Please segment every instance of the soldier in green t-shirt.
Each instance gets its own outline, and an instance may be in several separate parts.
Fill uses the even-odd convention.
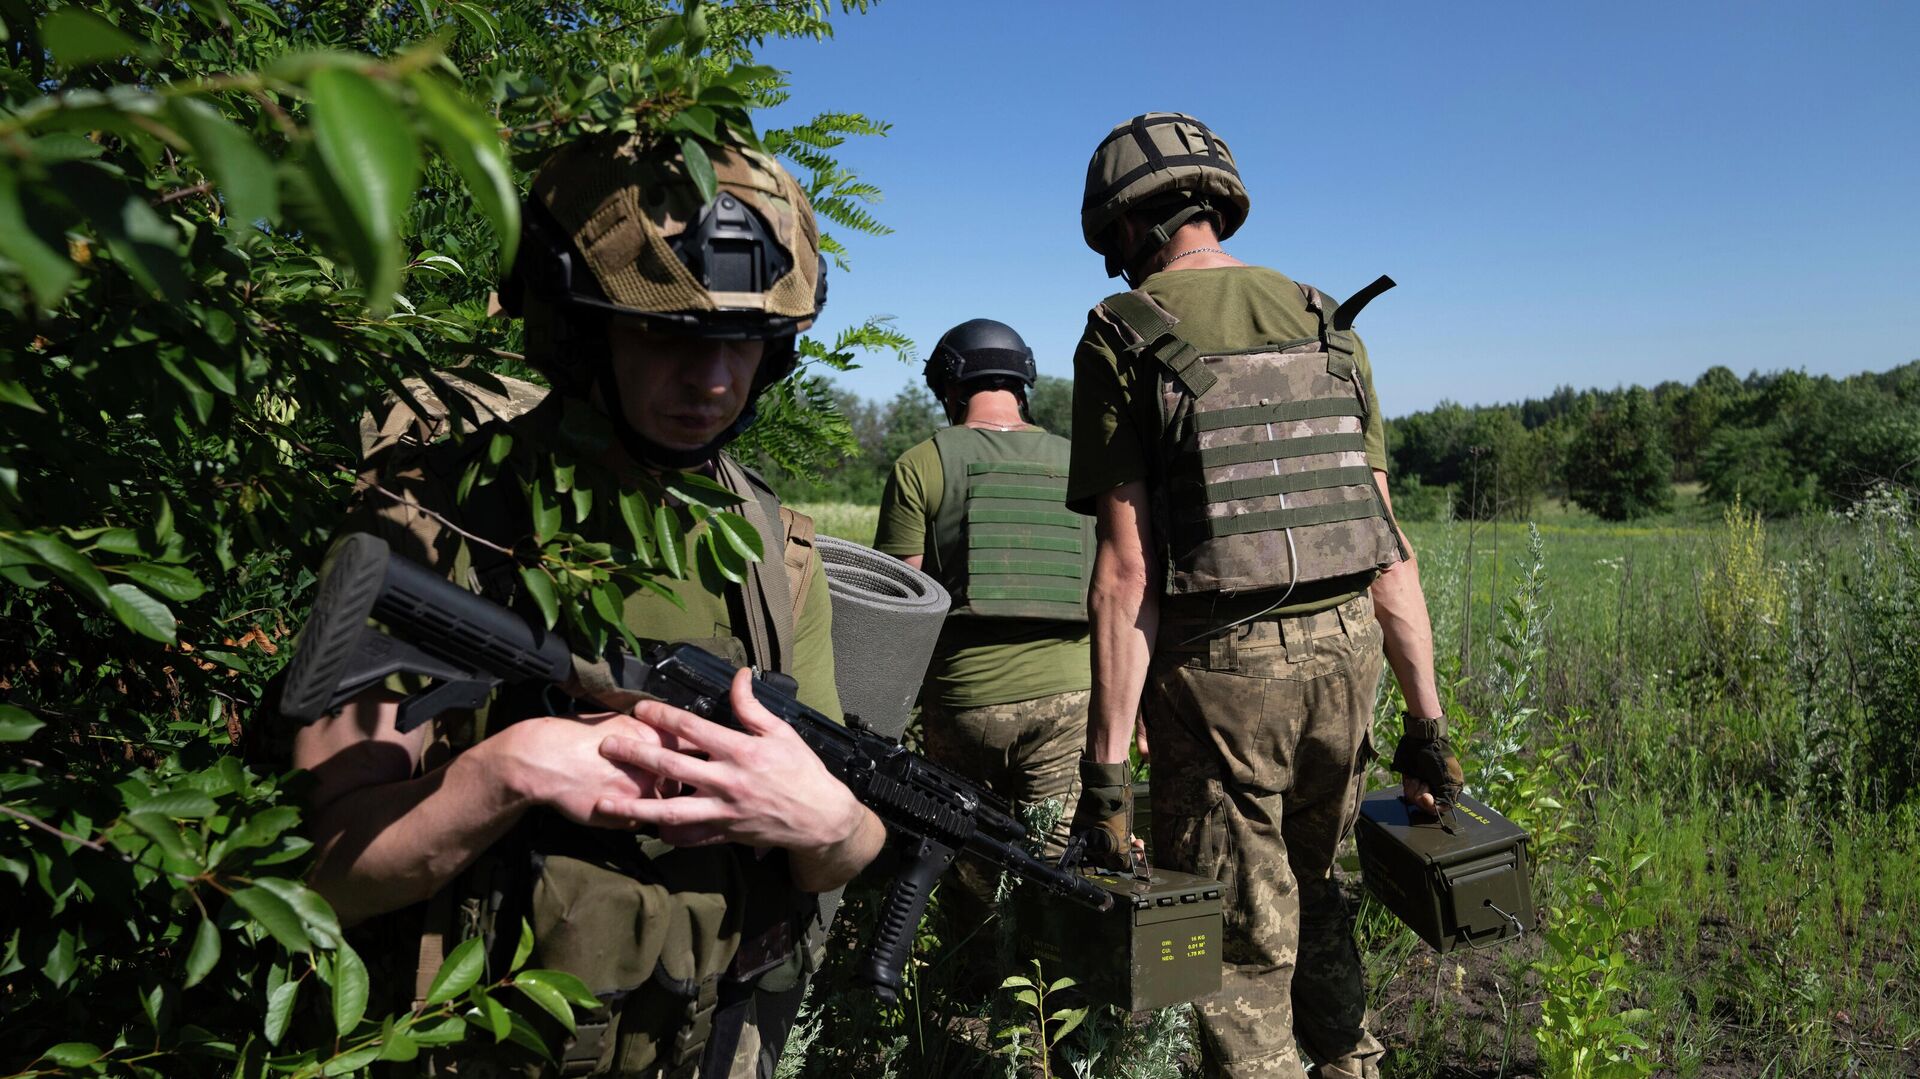
[[[1431,629],[1415,563],[1387,502],[1383,418],[1366,353],[1350,323],[1376,287],[1342,305],[1273,271],[1243,264],[1220,246],[1245,219],[1249,202],[1225,142],[1191,116],[1155,112],[1114,127],[1090,162],[1082,218],[1085,240],[1134,288],[1095,307],[1075,356],[1074,432],[1068,504],[1101,522],[1091,595],[1093,684],[1086,755],[1074,827],[1107,851],[1124,851],[1131,823],[1125,762],[1138,711],[1149,742],[1156,863],[1221,880],[1226,911],[1223,989],[1197,1003],[1207,1075],[1305,1077],[1308,1058],[1325,1079],[1376,1077],[1382,1048],[1367,1031],[1361,965],[1331,864],[1358,811],[1383,647],[1407,700],[1406,736],[1394,758],[1408,798],[1428,811],[1459,793],[1460,772],[1446,737],[1433,675]]]
[[[1093,551],[1090,524],[1064,507],[1069,443],[1030,423],[1025,397],[1036,376],[1032,352],[1012,327],[976,318],[945,333],[926,362],[925,379],[953,425],[901,455],[884,490],[875,546],[940,580],[954,600],[919,697],[927,755],[1019,805],[1072,797],[1085,728],[1089,681],[1085,588]],[[975,920],[991,897],[994,881],[963,861],[960,878],[973,902],[961,921]]]
[[[389,947],[364,949],[399,1002],[425,994],[444,949],[479,931],[498,965],[511,961],[523,919],[533,930],[529,964],[575,974],[605,1003],[569,1038],[550,1030],[561,1059],[549,1066],[507,1042],[453,1062],[456,1074],[770,1077],[804,990],[809,934],[819,933],[818,893],[839,887],[878,853],[885,829],[790,728],[756,702],[744,669],[731,688],[737,731],[653,700],[617,713],[539,686],[502,688],[478,714],[446,713],[406,734],[396,730],[397,696],[375,689],[292,735],[291,761],[314,776],[306,823],[319,853],[311,880],[347,923]],[[792,545],[810,534],[721,449],[750,422],[756,397],[793,369],[796,335],[814,320],[825,297],[816,228],[802,188],[769,156],[733,142],[709,150],[718,193],[701,192],[677,146],[611,132],[563,146],[538,171],[523,216],[526,228],[502,301],[527,319],[528,357],[555,387],[531,412],[483,427],[477,436],[415,448],[397,444],[373,463],[349,528],[381,534],[396,552],[536,618],[520,557],[536,530],[530,483],[564,469],[601,467],[610,484],[638,490],[640,474],[680,470],[708,475],[738,496],[768,555],[736,583],[707,568],[674,585],[676,602],[647,591],[626,597],[619,618],[640,641],[691,641],[798,681],[800,698],[837,718],[829,598],[818,561]],[[597,506],[579,522],[586,542],[610,540],[620,515]],[[500,470],[493,482],[472,481],[480,453]]]

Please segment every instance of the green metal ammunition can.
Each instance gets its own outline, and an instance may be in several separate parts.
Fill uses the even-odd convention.
[[[1529,882],[1528,833],[1476,799],[1461,796],[1450,814],[1440,820],[1412,819],[1397,787],[1374,792],[1365,797],[1355,831],[1363,882],[1371,893],[1431,946],[1443,953],[1461,945],[1477,948],[1515,937],[1533,928],[1535,917]]]
[[[1095,914],[1080,906],[1038,895],[1026,888],[1021,924],[1048,980],[1070,975],[1087,997],[1135,1012],[1188,1002],[1217,991],[1221,984],[1222,887],[1212,879],[1155,868],[1147,878],[1083,870],[1087,878],[1113,893],[1116,901],[1108,911]]]

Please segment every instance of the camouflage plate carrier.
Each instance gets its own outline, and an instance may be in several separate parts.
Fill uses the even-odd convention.
[[[933,523],[929,570],[953,595],[953,614],[1085,623],[1086,597],[1094,549],[1091,519],[1066,509],[1065,500],[1070,442],[1046,431],[987,431],[956,425],[938,432],[933,440],[941,460],[945,486],[940,508]]]
[[[1204,356],[1180,332],[1177,319],[1139,289],[1111,296],[1101,306],[1125,329],[1129,351],[1151,356],[1161,367],[1164,534],[1169,546],[1167,593],[1239,593],[1276,589],[1377,571],[1404,557],[1364,454],[1364,422],[1370,408],[1354,356],[1353,314],[1392,283],[1384,278],[1337,308],[1319,291],[1300,284],[1303,299],[1320,323],[1315,337]]]

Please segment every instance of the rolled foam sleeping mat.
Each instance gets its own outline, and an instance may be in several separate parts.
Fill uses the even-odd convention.
[[[951,602],[948,592],[933,578],[892,556],[844,539],[822,536],[815,541],[828,581],[833,613],[833,641],[837,686],[843,711],[859,718],[876,731],[896,740],[902,736]]]

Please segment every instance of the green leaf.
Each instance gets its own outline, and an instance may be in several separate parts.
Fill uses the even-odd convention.
[[[413,1035],[421,1046],[438,1046],[450,1044],[460,1041],[466,1035],[466,1024],[459,1016],[450,1016],[437,1023],[415,1029]]]
[[[337,222],[350,255],[367,286],[367,305],[378,314],[388,310],[401,272],[401,232],[421,168],[419,148],[390,96],[368,76],[346,67],[327,67],[314,72],[308,82],[313,136],[331,188],[327,193],[329,200],[343,203],[350,219]]]
[[[300,812],[295,806],[281,805],[257,813],[248,818],[224,840],[224,849],[231,851],[270,845],[283,833],[298,822]]]
[[[123,818],[126,823],[148,837],[168,858],[181,862],[197,862],[182,836],[179,826],[170,818],[149,812],[131,812]]]
[[[29,223],[19,196],[19,178],[11,167],[0,168],[0,254],[13,262],[25,278],[35,298],[42,307],[50,308],[56,305],[80,272],[65,251],[50,246]]]
[[[24,741],[46,725],[26,710],[15,706],[0,704],[0,744]]]
[[[520,230],[520,201],[497,125],[428,72],[419,72],[409,78],[422,108],[421,117],[434,144],[457,170],[482,213],[488,218],[499,244],[498,264],[503,274],[514,262]],[[475,16],[486,17],[475,5],[456,4],[454,10],[471,22]]]
[[[48,535],[31,533],[13,537],[13,543],[26,549],[65,583],[91,600],[104,610],[113,610],[113,596],[105,578],[88,560],[60,541]]]
[[[142,42],[99,16],[76,6],[64,6],[50,13],[40,24],[41,42],[53,56],[56,62],[69,67],[83,66],[142,52],[146,48]]]
[[[655,507],[654,518],[654,537],[657,548],[669,574],[676,579],[685,577],[680,531],[674,515],[668,507],[663,504]]]
[[[543,485],[537,481],[527,484],[527,495],[536,541],[543,544],[560,530],[562,522],[561,508],[558,503],[551,500]]]
[[[510,970],[517,971],[521,969],[527,961],[533,950],[535,942],[533,933],[529,922],[522,918],[520,929],[520,934],[512,960]]]
[[[623,521],[628,529],[635,548],[635,568],[648,569],[654,565],[654,548],[650,525],[649,500],[645,494],[639,491],[624,491],[617,497],[618,507]]]
[[[217,811],[217,803],[205,793],[196,790],[183,789],[168,791],[148,797],[126,799],[130,812],[148,813],[171,819],[200,819],[211,815]]]
[[[441,969],[432,982],[425,1003],[431,1005],[443,1003],[465,992],[476,983],[484,970],[485,956],[479,938],[465,940],[447,956]]]
[[[590,1009],[597,1007],[602,1003],[582,979],[559,970],[527,970],[514,980],[516,984],[523,984],[530,981],[550,987],[559,992],[564,998],[581,1007]]]
[[[343,941],[334,952],[333,1015],[336,1032],[341,1038],[350,1035],[364,1017],[369,995],[369,980],[367,970],[359,955]]]
[[[380,1044],[378,1060],[406,1062],[417,1059],[420,1049],[419,1043],[405,1028],[394,1028],[384,1034]]]
[[[694,106],[683,110],[675,115],[669,126],[671,130],[680,131],[695,135],[708,142],[717,142],[716,122],[717,118],[711,109],[698,106]]]
[[[535,972],[527,972],[515,978],[513,986],[533,1002],[551,1015],[570,1031],[574,1030],[574,1019],[572,1010],[565,996],[557,989],[548,983],[529,977]]]
[[[98,531],[92,538],[94,546],[111,553],[126,555],[138,555],[142,553],[138,534],[130,528],[107,528]]]
[[[217,963],[221,954],[222,944],[220,932],[211,918],[202,918],[197,929],[186,961],[183,988],[190,988],[202,981]]]
[[[706,150],[697,137],[683,134],[678,140],[686,164],[689,177],[694,181],[701,194],[704,203],[709,203],[715,198],[718,188],[717,173]]]
[[[229,229],[248,228],[256,222],[277,220],[279,213],[279,181],[272,162],[260,149],[254,138],[221,115],[216,109],[197,98],[180,98],[171,103],[175,120],[197,151],[196,162],[212,177],[226,202]]]
[[[100,1048],[93,1044],[81,1042],[58,1043],[43,1054],[43,1058],[60,1067],[84,1067],[102,1058],[104,1054]]]
[[[189,571],[180,567],[166,566],[150,563],[132,563],[114,568],[142,586],[168,599],[183,602],[189,602],[198,598],[206,592],[205,586]]]
[[[1057,1012],[1050,1019],[1061,1021],[1061,1025],[1048,1038],[1048,1045],[1056,1045],[1083,1022],[1089,1013],[1085,1007]]]
[[[745,561],[760,561],[763,557],[763,543],[758,530],[742,516],[729,512],[722,511],[713,515],[708,524]]]
[[[326,1061],[320,1073],[324,1076],[349,1076],[354,1074],[381,1057],[382,1047],[377,1044],[355,1049]]]
[[[35,400],[27,389],[17,381],[0,377],[0,403],[5,403],[37,413],[45,414],[45,409]]]
[[[312,943],[300,916],[288,902],[276,893],[259,885],[238,890],[231,898],[290,952],[303,952],[310,948]],[[278,1038],[269,1038],[277,1043]]]
[[[497,1043],[507,1038],[513,1027],[513,1016],[505,1006],[490,996],[484,996],[479,1003],[480,1018],[494,1035],[494,1039]]]
[[[48,953],[41,969],[46,977],[55,988],[63,986],[72,978],[78,967],[78,942],[71,931],[63,929],[58,932],[54,945]]]
[[[552,629],[558,620],[559,610],[558,600],[552,580],[542,567],[521,567],[520,575],[529,593],[540,609],[546,629]]]
[[[277,1047],[288,1027],[301,983],[298,979],[291,979],[272,988],[269,993],[264,1019],[263,1032],[269,1044]]]
[[[166,605],[132,584],[122,583],[110,586],[112,613],[122,624],[146,637],[164,643],[173,643],[176,638],[176,620]]]

